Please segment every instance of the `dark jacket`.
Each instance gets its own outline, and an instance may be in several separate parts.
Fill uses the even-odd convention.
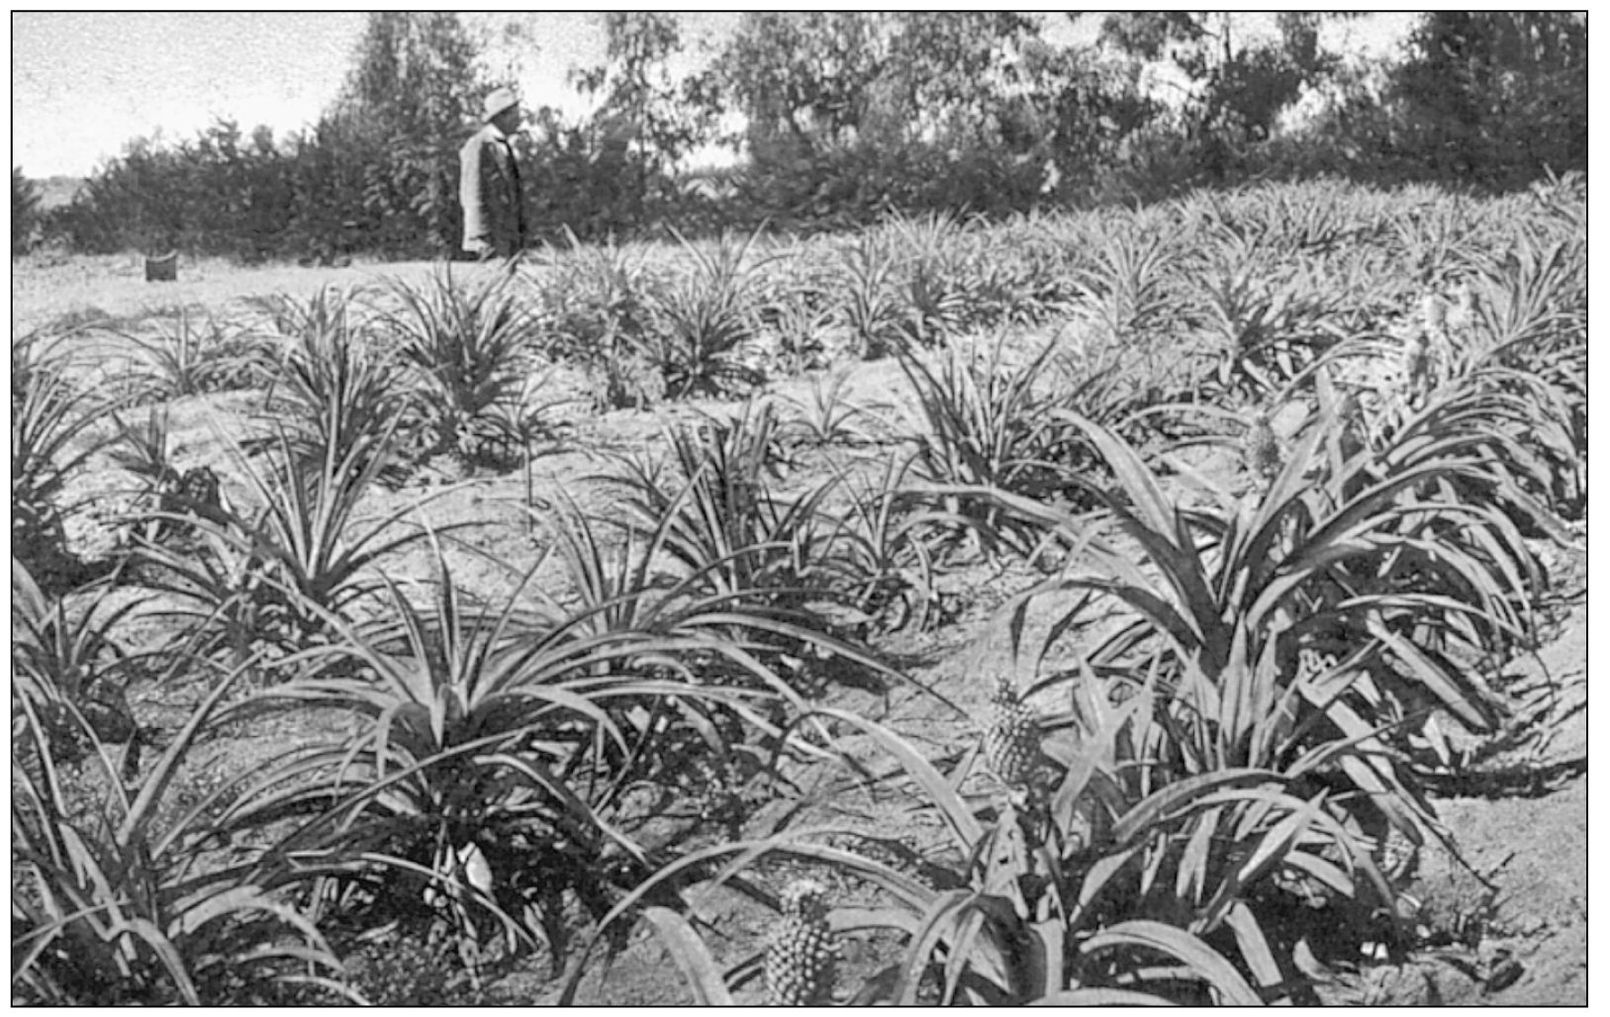
[[[476,240],[487,242],[498,257],[509,257],[525,248],[528,236],[523,187],[513,153],[503,134],[491,124],[486,124],[467,141],[460,151],[460,200],[464,217],[463,246],[465,250],[477,250]]]

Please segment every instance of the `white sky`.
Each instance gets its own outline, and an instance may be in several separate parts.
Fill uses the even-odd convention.
[[[11,14],[12,162],[32,177],[89,174],[102,160],[118,155],[129,139],[159,133],[170,139],[190,138],[218,117],[233,118],[244,131],[266,123],[280,136],[313,122],[338,91],[366,17],[364,13],[215,12],[211,13],[16,13]],[[519,84],[529,106],[549,104],[577,113],[585,106],[564,81],[569,68],[601,62],[604,42],[601,15],[588,12],[474,15],[470,20],[491,30],[510,18],[526,18],[539,51],[501,54],[493,60],[520,57]],[[1402,37],[1412,14],[1380,15],[1329,29],[1326,42],[1347,51],[1380,51]],[[695,52],[699,40],[718,40],[738,20],[738,13],[684,14],[684,39]],[[1100,18],[1089,16],[1075,29],[1057,14],[1045,15],[1055,41],[1067,41],[1093,31]]]

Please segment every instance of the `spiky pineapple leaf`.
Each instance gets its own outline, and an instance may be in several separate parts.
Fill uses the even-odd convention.
[[[692,990],[695,1004],[701,1006],[733,1006],[734,1002],[720,971],[702,938],[683,917],[671,909],[661,906],[650,906],[643,909],[641,916],[650,922]]]
[[[1179,1004],[1160,996],[1131,990],[1095,987],[1057,991],[1033,1000],[1024,1005],[1039,1007],[1107,1007],[1132,1006],[1174,1006]]]
[[[1177,959],[1219,993],[1221,1004],[1245,1006],[1261,1006],[1264,1002],[1229,961],[1197,937],[1181,929],[1154,920],[1130,920],[1108,927],[1086,940],[1080,947],[1081,954],[1086,955],[1126,946],[1140,947],[1164,953]]]

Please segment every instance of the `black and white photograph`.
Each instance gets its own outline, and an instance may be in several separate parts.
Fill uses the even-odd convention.
[[[105,11],[11,12],[11,1001],[13,1006],[395,1007],[1026,1006],[1588,1006],[1588,64],[1586,11]]]

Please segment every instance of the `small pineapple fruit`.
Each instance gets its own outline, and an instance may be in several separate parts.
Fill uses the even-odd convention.
[[[1364,408],[1357,392],[1350,389],[1344,394],[1337,408],[1337,419],[1341,429],[1341,443],[1344,456],[1352,456],[1362,449],[1366,441],[1366,424]]]
[[[1260,409],[1255,412],[1245,433],[1242,452],[1244,464],[1247,469],[1266,483],[1271,482],[1279,473],[1283,465],[1279,444],[1270,422],[1269,415],[1265,410]]]
[[[1423,331],[1416,330],[1407,338],[1404,348],[1402,364],[1402,373],[1406,388],[1409,392],[1418,394],[1424,391],[1430,385],[1430,351],[1427,336]]]
[[[1018,696],[1014,683],[1009,677],[997,678],[996,688],[991,700],[991,714],[983,745],[986,765],[1009,788],[1026,786],[1036,763],[1039,750],[1039,728],[1033,715]]]
[[[772,936],[765,954],[764,975],[767,1006],[799,1006],[822,1005],[828,1002],[833,985],[837,951],[826,916],[826,888],[813,879],[799,879],[790,883],[782,893],[782,920]]]
[[[1474,327],[1477,314],[1477,298],[1469,279],[1461,277],[1452,288],[1452,304],[1447,315],[1447,325],[1450,332],[1467,338]]]
[[[1443,335],[1446,330],[1449,307],[1439,294],[1428,293],[1421,299],[1422,333],[1430,338]]]

